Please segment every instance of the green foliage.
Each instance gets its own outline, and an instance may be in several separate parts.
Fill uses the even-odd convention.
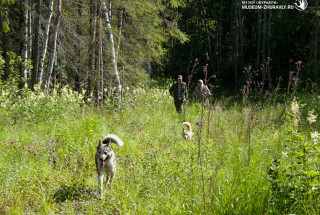
[[[16,55],[14,52],[8,52],[7,54],[8,58],[8,62],[5,62],[5,61],[1,52],[0,53],[0,75],[4,75],[4,67],[5,69],[6,67],[8,76],[4,82],[1,78],[0,81],[0,93],[2,93],[3,88],[6,88],[14,94],[11,94],[11,96],[15,96],[19,89],[17,89],[22,87],[20,86],[24,84],[28,81],[21,75],[21,71],[24,69],[28,74],[32,69],[32,65],[31,60],[29,60],[23,61],[21,57]],[[15,93],[12,91],[16,91]]]
[[[312,61],[306,64],[304,68],[304,72],[301,75],[307,87],[307,90],[310,91],[316,91],[319,85],[319,80],[318,82],[320,71],[320,60],[314,60],[316,61]]]
[[[33,91],[19,91],[19,96],[10,96],[8,87],[2,90],[0,108],[0,156],[0,211],[7,214],[22,213],[34,213],[49,214],[65,212],[72,213],[144,214],[148,213],[161,214],[262,214],[266,213],[277,214],[284,212],[303,214],[307,211],[317,211],[319,154],[315,139],[308,135],[312,132],[314,137],[316,129],[314,119],[315,112],[305,113],[298,108],[299,112],[287,110],[288,118],[278,119],[284,109],[283,105],[245,106],[228,98],[215,98],[214,103],[204,109],[197,103],[188,103],[183,114],[179,115],[175,112],[173,102],[168,92],[169,82],[162,79],[162,87],[158,88],[156,82],[152,88],[145,86],[123,89],[123,102],[120,111],[106,101],[106,106],[97,108],[83,102],[83,95],[74,92],[66,87],[59,90],[54,89],[48,94],[37,88]],[[100,200],[97,189],[97,178],[95,170],[94,156],[98,140],[111,133],[118,135],[124,141],[124,147],[113,146],[117,156],[118,168],[111,190],[109,187],[104,201]],[[190,121],[195,135],[192,141],[185,141],[181,136],[184,121]],[[316,100],[308,101],[303,99],[309,109],[318,104]],[[270,160],[274,157],[278,158],[270,166]]]
[[[10,27],[9,13],[7,6],[11,5],[15,3],[15,0],[2,0],[0,6],[0,15],[2,19],[1,22],[1,31],[4,33],[6,33],[10,31],[11,30]]]
[[[284,142],[285,148],[282,152],[281,157],[274,158],[268,170],[268,174],[271,182],[271,197],[270,199],[271,207],[269,211],[272,214],[287,213],[285,214],[300,213],[305,213],[307,210],[310,213],[315,213],[319,206],[315,207],[319,194],[319,152],[320,148],[318,144],[319,140],[318,133],[308,129],[302,130],[300,107],[296,100],[294,100],[291,105],[291,111],[288,117],[288,123],[286,127],[287,131],[287,137]],[[307,119],[310,125],[316,121],[316,114],[315,116],[311,110]]]

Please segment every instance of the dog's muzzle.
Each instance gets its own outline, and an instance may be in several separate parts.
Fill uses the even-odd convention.
[[[108,158],[108,156],[104,159],[100,157],[100,168],[103,168],[105,166],[105,162]]]

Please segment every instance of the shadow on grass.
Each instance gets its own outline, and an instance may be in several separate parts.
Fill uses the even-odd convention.
[[[88,200],[92,198],[92,197],[99,198],[99,191],[96,189],[84,189],[80,187],[74,187],[64,186],[55,192],[53,197],[55,202],[58,203],[64,202],[67,200],[75,201],[84,200]]]

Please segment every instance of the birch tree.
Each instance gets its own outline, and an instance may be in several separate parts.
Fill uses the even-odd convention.
[[[22,76],[25,82],[26,80],[27,82],[27,69],[28,51],[28,45],[29,41],[28,32],[29,14],[29,9],[28,11],[29,4],[29,0],[24,0],[24,40],[22,57],[24,64],[24,66],[22,72]]]
[[[38,69],[39,61],[39,43],[40,39],[41,21],[40,17],[41,15],[41,0],[37,0],[36,7],[36,18],[35,25],[33,46],[32,51],[32,55],[33,69],[31,79],[31,88],[33,89],[34,84],[37,84]]]
[[[113,71],[115,76],[116,88],[115,95],[117,99],[118,103],[118,106],[121,107],[121,96],[120,98],[121,84],[117,66],[117,62],[116,58],[115,47],[111,25],[108,12],[106,5],[104,1],[101,2],[102,5],[103,13],[107,28],[109,38],[110,42],[111,59],[113,67]]]
[[[53,6],[54,0],[51,0],[49,6],[49,15],[46,24],[43,41],[43,47],[42,52],[40,58],[39,64],[38,79],[37,81],[40,86],[42,81],[43,67],[45,58],[47,50],[48,41],[49,35],[50,26],[53,10]]]
[[[56,20],[54,28],[53,40],[53,44],[52,47],[48,64],[47,74],[46,79],[46,87],[47,91],[49,89],[50,79],[51,75],[52,75],[54,60],[55,60],[56,50],[57,36],[59,27],[61,12],[61,8],[62,0],[58,0],[58,11]]]

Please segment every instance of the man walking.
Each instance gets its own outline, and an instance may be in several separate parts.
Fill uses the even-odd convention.
[[[205,102],[205,101],[207,97],[212,95],[210,91],[206,85],[204,85],[202,80],[200,78],[198,81],[198,86],[195,88],[194,93],[194,97],[196,101],[201,102]]]
[[[186,101],[187,95],[187,88],[186,83],[182,81],[182,77],[180,74],[177,79],[177,82],[174,83],[169,90],[170,95],[174,98],[174,102],[176,109],[176,111],[180,113],[182,110],[182,106],[185,101]]]

